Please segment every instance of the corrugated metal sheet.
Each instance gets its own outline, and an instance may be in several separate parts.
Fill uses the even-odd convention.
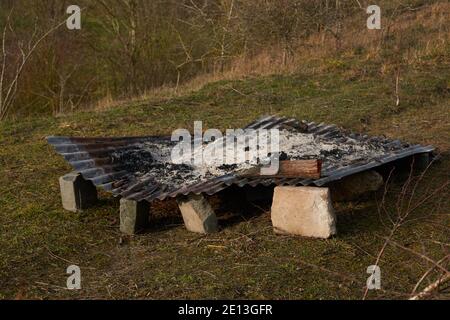
[[[90,180],[97,186],[102,188],[116,196],[124,197],[128,199],[149,201],[193,193],[197,194],[204,193],[210,195],[214,194],[232,185],[245,186],[268,185],[308,185],[323,186],[331,182],[356,173],[380,166],[415,154],[428,153],[434,150],[433,146],[412,145],[396,140],[392,140],[381,137],[374,137],[346,131],[334,125],[319,124],[312,122],[301,121],[291,118],[268,116],[259,119],[248,125],[245,129],[255,129],[288,128],[300,130],[307,133],[312,133],[323,138],[331,138],[337,141],[344,141],[348,138],[370,143],[374,142],[381,143],[388,151],[380,157],[373,159],[364,159],[343,167],[339,166],[332,167],[325,162],[322,171],[322,177],[316,180],[295,178],[242,177],[232,174],[222,176],[188,186],[179,188],[157,183],[152,179],[136,181],[134,172],[130,172],[119,163],[114,163],[112,153],[121,150],[132,150],[142,143],[147,142],[159,142],[170,143],[170,137],[157,137],[153,136],[139,137],[97,138],[59,137],[52,136],[47,138],[48,142],[71,164],[74,169],[82,174],[85,179]]]

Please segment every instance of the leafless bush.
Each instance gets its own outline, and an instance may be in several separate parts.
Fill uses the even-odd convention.
[[[439,186],[433,189],[419,194],[417,191],[419,186],[423,181],[426,174],[433,162],[432,160],[419,176],[415,176],[414,164],[415,162],[413,159],[408,177],[398,193],[394,206],[387,206],[386,201],[388,193],[389,181],[395,169],[391,170],[388,180],[385,185],[385,189],[381,201],[378,205],[378,212],[380,217],[380,221],[384,221],[386,217],[389,223],[385,226],[390,230],[384,242],[377,255],[374,265],[379,266],[382,257],[387,247],[390,245],[414,255],[417,259],[425,261],[432,265],[419,279],[411,292],[411,299],[419,299],[432,294],[439,289],[439,287],[450,279],[450,272],[448,268],[448,264],[450,256],[448,253],[448,244],[444,246],[444,250],[443,257],[438,260],[433,259],[425,253],[417,252],[400,244],[394,240],[395,234],[402,226],[415,220],[423,219],[423,217],[415,217],[414,212],[425,204],[431,200],[435,200],[447,192],[449,188],[450,182],[448,179]],[[423,281],[432,274],[432,270],[438,270],[440,276],[421,292],[417,293]],[[429,213],[430,215],[440,208],[437,204]],[[367,286],[362,299],[366,299],[369,291]]]
[[[420,1],[380,1],[384,20],[381,32],[367,32],[365,25],[367,1],[322,0],[318,1],[300,0],[122,0],[98,1],[78,0],[78,6],[87,8],[82,16],[82,29],[77,31],[59,30],[39,39],[65,16],[68,2],[47,0],[35,1],[0,1],[0,26],[2,33],[2,83],[1,120],[12,110],[27,109],[52,110],[53,114],[74,110],[83,105],[93,104],[108,95],[113,99],[125,99],[143,94],[161,86],[173,86],[178,89],[180,85],[197,77],[235,74],[283,72],[298,69],[299,64],[307,58],[330,56],[334,54],[351,53],[357,48],[364,48],[371,57],[379,57],[383,50],[396,53],[383,56],[386,72],[403,69],[405,52],[411,52],[409,43],[417,38],[404,35],[403,30],[410,29],[412,22],[407,19],[398,23],[398,19],[405,15],[420,14]],[[443,3],[433,5],[431,10],[421,10],[432,14],[427,21],[427,28],[439,26],[439,47],[444,51],[446,35],[445,14],[447,6]],[[13,3],[16,7],[14,20],[6,17]],[[430,51],[433,45],[425,38],[420,47]],[[39,63],[29,63],[33,56]],[[22,89],[17,88],[20,80]]]
[[[41,30],[36,23],[33,31],[26,39],[18,39],[15,37],[8,42],[8,35],[15,36],[15,31],[11,22],[11,18],[14,10],[11,10],[4,24],[1,41],[1,58],[0,81],[0,120],[4,119],[12,107],[15,100],[21,76],[30,59],[40,44],[51,34],[66,22],[65,20],[53,26],[49,29],[45,31]],[[14,47],[16,52],[12,53]]]

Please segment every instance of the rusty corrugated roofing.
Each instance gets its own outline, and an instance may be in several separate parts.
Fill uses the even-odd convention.
[[[113,153],[137,150],[142,143],[163,143],[171,146],[170,137],[145,136],[141,137],[91,138],[67,137],[58,137],[52,136],[47,138],[48,142],[69,162],[76,171],[81,173],[83,177],[116,196],[120,196],[128,199],[149,201],[193,193],[197,194],[204,193],[210,195],[214,194],[232,185],[244,186],[269,185],[308,185],[323,186],[328,183],[356,173],[380,166],[399,159],[422,153],[428,153],[434,150],[434,146],[411,145],[407,143],[382,137],[374,137],[346,131],[334,125],[319,124],[312,122],[301,121],[291,118],[268,116],[254,121],[243,129],[256,129],[287,128],[294,130],[302,130],[324,139],[333,139],[338,142],[352,139],[363,142],[381,144],[386,152],[377,158],[363,159],[349,165],[341,166],[324,161],[322,169],[322,177],[318,179],[286,178],[281,177],[271,178],[262,176],[256,177],[243,177],[233,173],[217,177],[186,186],[174,187],[169,184],[158,183],[150,177],[137,179],[135,170],[114,161]]]

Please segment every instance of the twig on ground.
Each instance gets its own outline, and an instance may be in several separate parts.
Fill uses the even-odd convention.
[[[420,285],[436,267],[434,264],[433,266],[426,271],[419,280],[416,284],[412,291],[411,296],[415,296],[414,295],[419,287]],[[439,264],[440,264],[447,259],[448,259],[449,256],[446,256],[443,258],[436,262]]]
[[[448,274],[442,278],[439,279],[428,286],[421,292],[418,294],[410,298],[409,300],[419,300],[425,297],[430,295],[433,292],[438,289],[440,285],[441,285],[449,280],[450,280],[450,274]]]

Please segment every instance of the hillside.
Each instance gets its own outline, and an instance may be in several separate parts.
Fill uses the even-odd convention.
[[[174,201],[153,204],[153,226],[144,234],[133,237],[123,237],[118,230],[118,201],[103,192],[98,206],[79,214],[65,212],[60,205],[58,177],[70,171],[70,167],[47,144],[44,138],[49,135],[88,136],[163,135],[179,128],[193,129],[194,120],[202,120],[205,128],[238,128],[262,115],[271,114],[336,124],[355,131],[436,146],[440,157],[425,174],[413,197],[413,202],[418,204],[411,217],[394,235],[394,243],[387,246],[380,261],[383,274],[383,290],[370,292],[367,298],[407,298],[420,278],[432,265],[413,251],[438,261],[448,249],[449,230],[450,108],[450,46],[446,39],[431,50],[415,47],[415,55],[397,64],[374,55],[364,49],[339,52],[293,63],[285,70],[256,74],[237,74],[165,94],[149,95],[99,110],[86,110],[56,117],[38,116],[18,119],[13,117],[0,123],[0,298],[83,298],[174,298],[315,299],[362,299],[367,278],[366,267],[372,265],[390,231],[388,215],[378,210],[384,192],[360,201],[336,204],[339,236],[328,240],[316,240],[272,234],[269,204],[236,208],[227,194],[213,197],[223,229],[217,234],[202,236],[186,232]],[[67,264],[79,264],[83,274],[82,290],[74,292],[65,289]],[[397,179],[391,183],[384,207],[394,215],[405,180]],[[434,43],[442,36],[441,32],[424,23],[418,37]],[[448,290],[438,298],[450,298]],[[422,195],[432,194],[421,203]],[[409,197],[411,189],[406,188]]]

